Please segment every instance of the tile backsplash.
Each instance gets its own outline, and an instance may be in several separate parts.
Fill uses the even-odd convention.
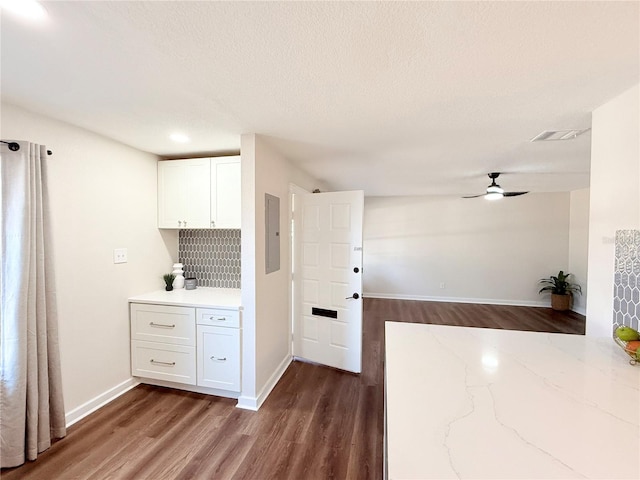
[[[617,230],[615,240],[615,257],[614,290],[613,322],[614,326],[627,325],[639,331],[640,317],[640,230]]]
[[[186,229],[179,231],[178,246],[178,254],[179,260],[184,266],[184,277],[196,277],[198,286],[225,288],[240,288],[241,284],[241,243],[241,231],[237,229],[192,230]]]

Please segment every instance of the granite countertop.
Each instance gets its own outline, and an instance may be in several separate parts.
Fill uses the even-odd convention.
[[[241,309],[241,289],[222,288],[198,287],[193,290],[179,289],[175,289],[171,291],[160,290],[140,295],[133,296],[129,298],[129,302],[138,303],[158,304],[179,306],[202,307],[234,309]]]
[[[629,366],[629,357],[609,338],[391,322],[386,322],[386,467],[389,479],[552,479],[588,478],[611,479],[640,479],[640,366]]]

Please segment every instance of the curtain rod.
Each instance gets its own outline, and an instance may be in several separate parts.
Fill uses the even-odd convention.
[[[9,150],[13,151],[17,151],[20,149],[20,145],[18,143],[14,142],[9,142],[0,140],[0,143],[3,143],[8,145]],[[52,151],[51,150],[47,150],[47,154],[50,155],[52,155]]]

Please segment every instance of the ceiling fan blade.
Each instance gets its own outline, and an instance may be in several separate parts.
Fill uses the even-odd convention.
[[[504,191],[503,196],[507,197],[511,197],[523,195],[529,193],[528,191],[523,191],[525,192],[505,192]]]
[[[487,195],[485,194],[480,194],[480,195],[464,196],[461,198],[476,198],[481,197]]]

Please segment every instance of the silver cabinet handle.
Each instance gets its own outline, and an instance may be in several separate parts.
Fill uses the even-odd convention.
[[[226,361],[227,359],[226,357],[218,358],[220,357],[211,356],[210,359],[213,360],[222,361]]]
[[[213,320],[220,321],[226,321],[226,317],[219,317],[217,318],[213,317],[208,318],[213,321]]]
[[[150,322],[149,325],[153,327],[171,328],[175,328],[176,325],[174,324],[170,325],[164,324],[159,324],[152,322]]]
[[[178,226],[181,227],[182,225],[182,221],[178,221]]]
[[[211,227],[215,227],[215,221],[211,221]]]
[[[187,225],[187,221],[185,221],[187,220],[183,221],[184,225],[185,228]]]
[[[157,361],[153,359],[151,359],[150,362],[151,364],[169,366],[175,366],[176,362],[167,362]]]

